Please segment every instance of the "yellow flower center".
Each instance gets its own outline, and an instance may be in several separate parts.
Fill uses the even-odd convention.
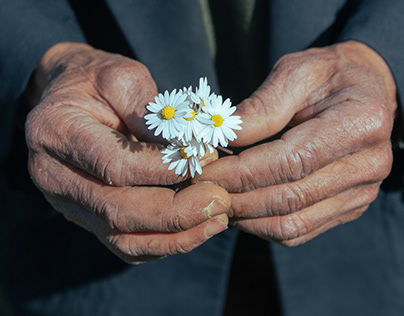
[[[184,118],[188,121],[190,121],[194,119],[196,115],[196,112],[194,111],[192,111],[191,115],[192,113],[192,116],[188,118]]]
[[[174,117],[175,113],[175,109],[171,106],[166,106],[161,110],[161,114],[164,119],[166,120],[170,120]]]
[[[211,119],[214,123],[215,128],[216,127],[220,127],[223,123],[223,119],[220,115],[216,114],[215,116],[214,114],[211,118]]]
[[[181,156],[186,159],[191,158],[186,154],[185,149],[188,147],[184,146],[180,149]]]

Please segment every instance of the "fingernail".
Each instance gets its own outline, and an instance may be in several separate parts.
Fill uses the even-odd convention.
[[[218,200],[213,200],[208,206],[204,208],[204,211],[207,218],[212,218],[220,214],[227,213],[228,209],[228,207],[222,202]]]
[[[227,229],[228,227],[228,218],[226,214],[221,214],[211,219],[207,224],[204,230],[204,233],[207,239]]]
[[[210,163],[218,159],[213,157],[207,157],[209,158],[205,158],[202,160],[200,162],[201,167],[204,167]]]

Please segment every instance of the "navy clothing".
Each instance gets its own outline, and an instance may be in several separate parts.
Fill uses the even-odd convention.
[[[214,91],[220,91],[224,96],[239,99],[247,95],[236,95],[237,85],[243,85],[243,73],[236,73],[237,65],[220,62],[225,55],[231,56],[231,47],[218,48],[217,62],[211,57],[199,0],[144,1],[136,0],[35,0],[0,1],[0,105],[2,112],[0,119],[0,198],[1,202],[0,225],[0,286],[18,315],[117,315],[222,315],[225,308],[226,295],[238,231],[230,228],[187,255],[178,255],[136,266],[127,266],[102,246],[95,237],[66,220],[50,206],[31,182],[26,170],[27,156],[21,124],[24,114],[20,101],[21,95],[38,60],[51,45],[64,41],[86,42],[98,48],[122,54],[139,60],[149,68],[160,91],[196,84],[200,76],[207,76]],[[274,273],[282,315],[369,315],[404,315],[404,167],[402,150],[396,149],[392,175],[384,182],[378,198],[360,219],[333,229],[303,245],[292,249],[265,242],[266,250],[274,264],[267,267]],[[400,95],[404,90],[404,38],[401,34],[403,27],[404,0],[327,1],[317,0],[298,1],[290,0],[271,0],[267,4],[266,50],[265,73],[269,71],[278,58],[287,53],[299,51],[311,46],[323,46],[350,39],[362,41],[377,51],[391,67]],[[268,294],[268,301],[262,301],[263,308],[269,316],[274,308],[272,296]],[[244,273],[252,278],[256,288],[263,281],[246,269]]]

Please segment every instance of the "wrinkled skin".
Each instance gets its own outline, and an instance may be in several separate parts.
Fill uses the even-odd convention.
[[[335,226],[358,218],[376,197],[381,183],[390,171],[392,160],[390,137],[396,105],[395,84],[389,69],[381,57],[368,47],[356,42],[347,42],[325,48],[308,50],[283,57],[263,84],[254,94],[239,105],[236,114],[243,118],[243,130],[238,132],[238,138],[232,145],[250,147],[240,154],[219,159],[214,155],[205,158],[203,175],[193,180],[193,184],[177,192],[166,186],[184,181],[161,163],[161,139],[156,139],[144,124],[145,106],[158,92],[150,73],[142,64],[124,57],[103,52],[82,44],[63,43],[53,46],[40,60],[27,91],[33,105],[38,103],[27,118],[26,137],[29,150],[29,168],[32,179],[52,205],[71,221],[95,234],[113,252],[127,263],[138,263],[168,255],[191,251],[212,236],[226,229],[229,216],[233,225],[249,233],[290,246],[302,243]],[[278,133],[288,125],[292,127],[277,140],[253,145]]]
[[[33,180],[51,204],[69,220],[95,234],[112,252],[128,263],[138,263],[168,255],[187,252],[198,246],[214,235],[226,229],[228,221],[227,214],[230,203],[230,196],[224,189],[210,183],[192,185],[178,192],[166,187],[184,180],[167,169],[168,165],[162,164],[159,141],[147,129],[143,118],[146,104],[158,94],[156,86],[145,66],[130,59],[96,50],[84,44],[60,43],[49,49],[39,62],[27,90],[29,102],[34,105],[41,96],[39,104],[29,113],[26,124],[26,138],[29,149],[29,170]],[[202,164],[206,164],[217,158],[217,153],[205,158]]]
[[[333,227],[358,218],[376,197],[381,183],[391,170],[392,156],[390,139],[396,107],[395,83],[388,67],[379,55],[367,46],[357,42],[351,41],[320,49],[312,49],[284,56],[280,59],[267,79],[257,91],[239,105],[235,114],[243,118],[243,130],[238,132],[238,139],[231,145],[251,147],[236,156],[225,157],[205,167],[202,175],[193,182],[213,181],[231,193],[231,207],[229,215],[231,224],[247,232],[269,240],[273,240],[287,246],[294,246],[305,242]],[[255,145],[253,144],[278,133],[289,124],[291,128],[277,140]]]

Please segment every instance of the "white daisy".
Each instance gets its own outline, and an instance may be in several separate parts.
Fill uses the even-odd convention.
[[[182,89],[183,93],[187,95],[187,100],[191,103],[193,102],[191,98],[192,92],[193,94],[192,90],[192,86],[190,86],[187,88],[185,87]]]
[[[196,139],[200,140],[199,134],[202,129],[203,129],[204,125],[200,122],[199,117],[199,115],[197,109],[192,109],[191,114],[193,115],[190,117],[185,118],[186,122],[183,126],[183,133],[181,137],[185,142],[189,142],[194,138],[198,138]]]
[[[195,155],[196,149],[192,145],[188,144],[184,144],[176,140],[161,151],[164,155],[162,159],[163,159],[163,163],[170,163],[168,169],[172,171],[175,167],[175,174],[185,176],[189,172],[192,178],[194,177],[196,172],[200,174],[202,173],[202,169],[198,159],[198,155]]]
[[[200,113],[199,118],[200,121],[205,124],[204,129],[199,133],[199,137],[206,143],[211,143],[215,148],[219,144],[223,147],[227,147],[229,139],[231,142],[238,137],[233,130],[241,130],[242,121],[240,117],[232,115],[237,108],[231,106],[231,101],[227,98],[223,103],[223,99],[221,95],[211,97],[209,101],[206,105],[203,112]]]
[[[154,134],[157,137],[161,132],[164,139],[169,139],[181,136],[183,133],[183,127],[186,123],[186,118],[192,117],[192,111],[189,107],[189,101],[186,101],[187,95],[180,91],[177,93],[175,88],[170,95],[167,90],[164,95],[160,93],[155,99],[155,103],[151,102],[149,104],[146,108],[152,113],[145,116],[146,124],[149,125],[148,129],[152,129],[157,128]]]
[[[181,138],[186,142],[190,142],[193,138],[197,138],[200,142],[198,135],[202,129],[203,125],[198,119],[198,115],[200,112],[200,105],[193,102],[193,98],[195,99],[194,93],[192,91],[192,85],[187,88],[185,86],[182,90],[184,94],[187,94],[187,99],[190,103],[191,112],[192,116],[185,118],[186,122],[183,129],[183,134]],[[207,80],[203,81],[201,77],[201,83],[203,91],[209,90],[205,84],[204,86],[204,82],[207,83]],[[198,102],[201,102],[201,99],[198,99]]]
[[[209,153],[213,153],[214,152],[214,148],[212,145],[204,143],[197,139],[193,138],[192,138],[190,142],[185,143],[189,149],[187,150],[192,150],[192,154],[195,156],[198,156],[199,158],[203,158],[208,150]]]
[[[196,89],[195,93],[191,93],[191,100],[196,104],[202,109],[205,107],[205,104],[213,94],[209,94],[211,89],[207,82],[207,77],[203,78],[201,77],[199,81],[199,87],[197,88]]]

